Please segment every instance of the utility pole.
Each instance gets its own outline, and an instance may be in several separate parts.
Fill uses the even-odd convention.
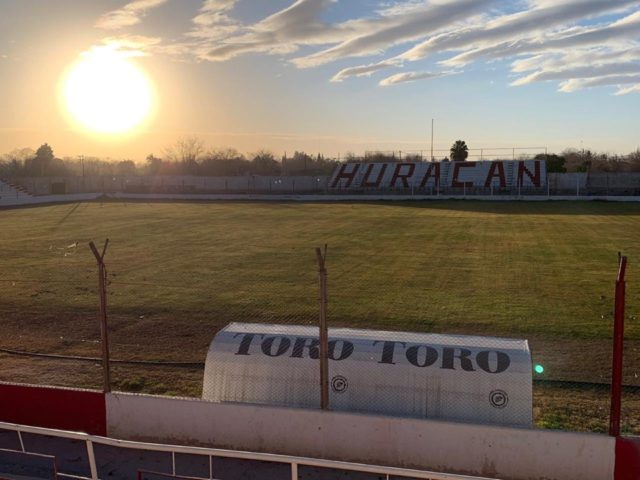
[[[431,126],[431,157],[430,161],[432,162],[434,161],[433,152],[434,133],[434,120],[432,117]]]
[[[85,174],[84,159],[84,155],[81,155],[80,158],[82,173],[82,189],[84,193],[85,187]]]

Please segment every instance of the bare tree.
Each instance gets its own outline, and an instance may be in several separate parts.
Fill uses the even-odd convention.
[[[187,171],[191,173],[196,173],[198,161],[205,151],[205,145],[203,140],[196,136],[180,137],[173,145],[171,145],[164,150],[164,157],[170,161],[182,163]]]

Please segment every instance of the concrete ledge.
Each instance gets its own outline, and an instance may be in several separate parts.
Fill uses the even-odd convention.
[[[508,428],[390,417],[236,404],[220,404],[198,400],[115,393],[107,395],[107,420],[109,436],[134,440],[207,446],[312,457],[355,462],[520,480],[604,480],[613,478],[615,455],[615,439],[604,435]]]

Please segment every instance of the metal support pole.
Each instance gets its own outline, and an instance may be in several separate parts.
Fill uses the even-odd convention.
[[[627,261],[627,257],[619,255],[619,269],[615,289],[614,320],[613,345],[612,377],[611,388],[611,403],[610,412],[609,435],[618,437],[620,434],[621,405],[622,383],[623,359],[624,331],[625,295],[625,276]]]
[[[433,151],[434,141],[434,120],[432,117],[431,128],[431,137],[430,162],[433,162],[434,160],[434,154],[433,156],[434,150]]]
[[[325,244],[323,252],[321,248],[316,248],[316,253],[318,264],[320,297],[319,298],[319,320],[320,376],[321,398],[321,409],[325,410],[329,410],[329,401],[328,342],[327,309],[327,272],[325,263],[327,254],[327,245]]]
[[[100,254],[92,240],[89,245],[96,259],[98,266],[99,285],[100,307],[101,333],[103,373],[103,390],[106,394],[111,391],[111,381],[109,355],[108,329],[107,322],[107,274],[106,267],[104,263],[104,257],[110,240],[106,239],[102,252]]]
[[[92,441],[88,439],[86,442],[87,455],[89,462],[91,477],[92,480],[98,480],[98,476],[97,467],[96,463],[94,450]]]

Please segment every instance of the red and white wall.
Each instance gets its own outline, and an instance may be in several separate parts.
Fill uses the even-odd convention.
[[[131,439],[174,444],[204,445],[225,448],[303,456],[503,478],[523,479],[640,480],[640,438],[615,439],[605,435],[476,425],[347,413],[236,404],[220,404],[199,400],[116,393],[108,394],[92,391],[5,384],[0,384],[0,421]]]

